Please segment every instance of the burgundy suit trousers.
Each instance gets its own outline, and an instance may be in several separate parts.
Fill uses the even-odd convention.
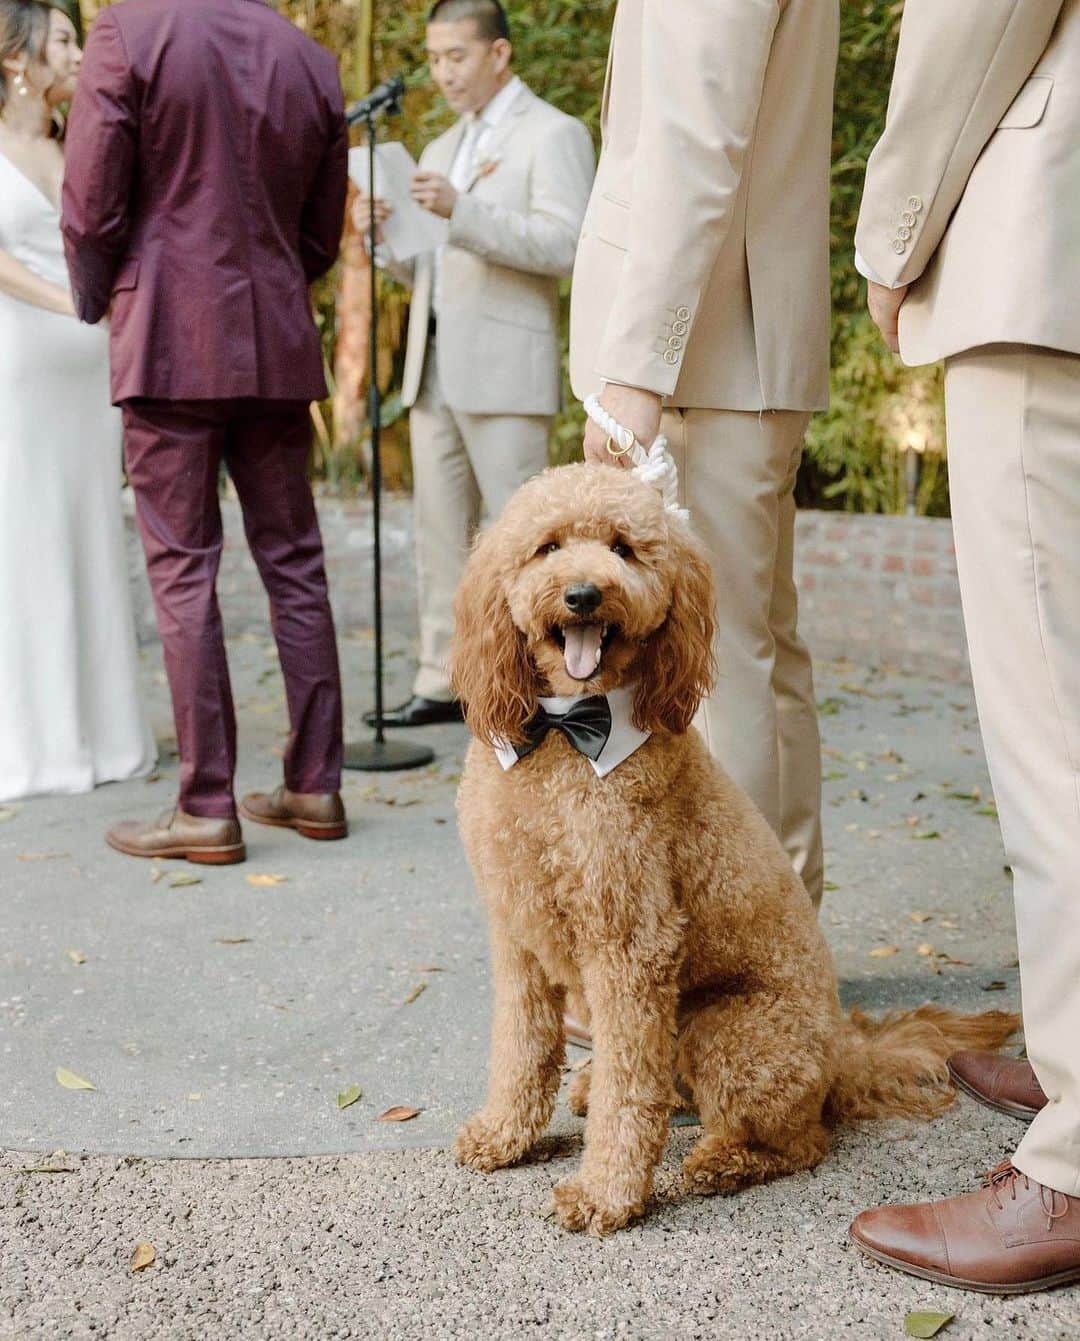
[[[327,793],[339,790],[342,764],[342,696],[333,618],[329,603],[321,535],[306,469],[312,435],[308,403],[258,400],[156,401],[139,399],[123,403],[126,467],[133,490],[173,703],[181,765],[179,807],[197,817],[235,816],[236,723],[216,587],[223,538],[217,486],[223,461],[239,494],[249,546],[269,597],[271,620],[285,683],[290,732],[284,756],[285,786],[298,793]]]

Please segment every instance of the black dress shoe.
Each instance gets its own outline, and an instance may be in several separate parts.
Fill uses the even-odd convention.
[[[464,721],[464,714],[459,700],[437,701],[414,695],[408,702],[396,708],[383,711],[383,724],[387,727],[408,727]],[[374,711],[365,714],[363,719],[366,725],[374,727],[376,723]]]

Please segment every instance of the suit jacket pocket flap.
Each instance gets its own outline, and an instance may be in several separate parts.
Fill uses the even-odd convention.
[[[1043,118],[1054,82],[1051,77],[1037,76],[1029,79],[1021,89],[999,124],[999,129],[1028,128],[1036,126]]]
[[[113,286],[113,293],[134,289],[137,287],[139,271],[139,261],[136,257],[122,263],[117,273]]]

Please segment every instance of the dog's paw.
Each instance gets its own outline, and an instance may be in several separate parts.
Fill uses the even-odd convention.
[[[585,1232],[595,1237],[602,1237],[626,1226],[629,1222],[643,1213],[644,1207],[641,1202],[610,1200],[602,1196],[582,1178],[575,1177],[556,1184],[552,1191],[552,1208],[556,1218],[563,1228],[572,1232]]]
[[[459,1130],[454,1145],[454,1154],[459,1163],[476,1171],[487,1173],[512,1164],[521,1159],[528,1149],[528,1144],[520,1134],[506,1129],[505,1125],[491,1122],[482,1114],[476,1114]]]
[[[579,1117],[587,1116],[589,1100],[591,1076],[591,1064],[575,1075],[570,1084],[567,1095],[567,1106],[572,1113]]]
[[[762,1180],[747,1158],[748,1152],[742,1147],[715,1144],[707,1135],[687,1154],[682,1166],[684,1181],[687,1191],[699,1196],[732,1194]]]

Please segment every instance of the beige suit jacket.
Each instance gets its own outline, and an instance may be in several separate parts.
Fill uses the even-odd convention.
[[[571,370],[575,394],[582,398],[608,379],[652,389],[676,407],[751,410],[766,408],[810,410],[827,404],[829,380],[829,211],[832,102],[838,39],[838,0],[620,0],[614,25],[603,114],[603,151],[579,246],[572,293]]]
[[[857,234],[858,250],[869,267],[887,284],[913,283],[900,315],[900,347],[906,363],[922,364],[992,343],[1013,342],[1080,352],[1080,0],[907,0],[885,132],[870,159]]]
[[[481,163],[470,189],[459,194],[450,222],[449,243],[442,252],[436,360],[442,392],[449,407],[462,413],[552,415],[560,408],[562,379],[559,328],[559,278],[569,275],[594,173],[594,149],[586,127],[523,88],[508,111],[484,142]],[[403,403],[410,408],[419,395],[427,346],[434,280],[434,254],[421,256],[407,272],[393,265],[394,272],[413,286],[403,382]],[[419,160],[424,168],[448,175],[466,126],[461,120],[427,147]]]

